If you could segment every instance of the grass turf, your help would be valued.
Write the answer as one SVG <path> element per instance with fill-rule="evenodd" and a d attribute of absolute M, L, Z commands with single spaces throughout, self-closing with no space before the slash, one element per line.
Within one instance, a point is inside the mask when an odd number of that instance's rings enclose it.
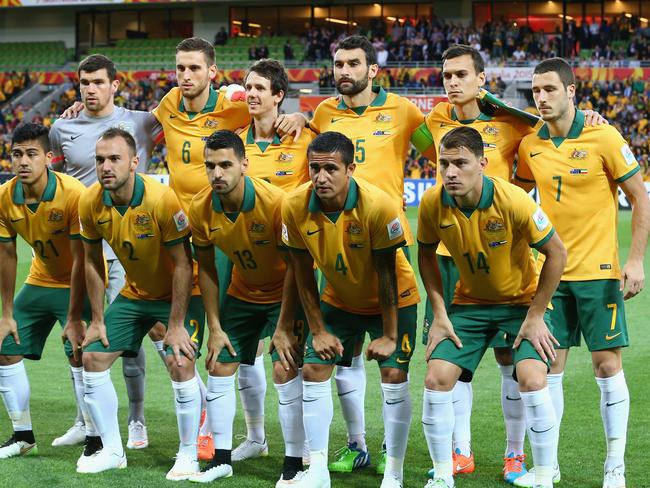
<path fill-rule="evenodd" d="M 38 362 L 26 361 L 32 390 L 31 409 L 34 428 L 39 448 L 38 456 L 1 461 L 0 486 L 22 487 L 45 486 L 140 487 L 174 485 L 163 477 L 172 464 L 178 441 L 172 389 L 168 377 L 151 343 L 147 338 L 147 391 L 145 409 L 151 447 L 144 450 L 127 452 L 129 469 L 94 475 L 76 475 L 75 466 L 81 447 L 50 448 L 53 438 L 65 432 L 74 419 L 75 409 L 68 366 L 61 348 L 58 328 L 50 336 L 43 359 Z M 605 455 L 605 444 L 599 410 L 599 391 L 593 377 L 588 350 L 581 348 L 572 351 L 564 382 L 566 407 L 561 431 L 560 452 L 563 487 L 595 488 L 602 486 L 602 465 Z M 644 481 L 645 454 L 650 450 L 650 418 L 644 408 L 650 401 L 650 390 L 647 385 L 645 364 L 650 344 L 650 336 L 642 333 L 650 312 L 647 292 L 627 303 L 626 312 L 633 347 L 625 350 L 624 366 L 632 400 L 627 447 L 627 486 L 632 487 L 650 486 Z M 500 402 L 500 375 L 492 355 L 488 351 L 474 379 L 473 444 L 477 465 L 475 474 L 457 477 L 456 484 L 459 488 L 485 488 L 506 486 L 500 477 L 505 437 Z M 283 453 L 283 443 L 277 415 L 277 399 L 270 376 L 270 364 L 267 356 L 268 387 L 266 405 L 266 429 L 270 452 L 269 457 L 235 464 L 235 477 L 219 481 L 219 486 L 244 488 L 274 485 L 280 471 Z M 424 486 L 426 471 L 431 465 L 420 422 L 421 417 L 423 377 L 425 369 L 424 350 L 418 337 L 418 346 L 412 363 L 410 381 L 413 404 L 413 418 L 405 467 L 405 487 Z M 367 435 L 374 466 L 348 475 L 333 474 L 333 487 L 378 487 L 381 481 L 374 471 L 383 436 L 380 391 L 376 363 L 367 363 L 368 382 L 366 401 Z M 335 412 L 330 434 L 330 456 L 345 443 L 345 427 L 336 398 Z M 120 366 L 117 362 L 112 375 L 119 397 L 123 442 L 126 443 L 127 404 Z M 625 260 L 630 242 L 630 212 L 621 212 L 619 229 L 621 259 Z M 31 252 L 22 240 L 19 247 L 19 288 L 28 271 Z M 242 411 L 238 404 L 235 433 L 245 433 Z M 8 437 L 12 428 L 5 415 L 1 430 Z M 416 209 L 411 208 L 408 213 L 413 229 L 416 223 Z"/>

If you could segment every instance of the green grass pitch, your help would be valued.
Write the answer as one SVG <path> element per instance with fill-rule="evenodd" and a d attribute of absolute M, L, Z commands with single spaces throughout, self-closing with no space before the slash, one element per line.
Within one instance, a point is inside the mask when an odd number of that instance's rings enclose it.
<path fill-rule="evenodd" d="M 129 467 L 125 470 L 97 475 L 76 475 L 75 464 L 80 452 L 80 447 L 50 448 L 53 438 L 63 433 L 71 424 L 75 412 L 68 367 L 59 341 L 59 329 L 50 336 L 43 360 L 36 362 L 26 361 L 32 390 L 31 407 L 34 429 L 39 446 L 39 456 L 6 460 L 0 462 L 0 486 L 16 488 L 40 486 L 55 487 L 71 486 L 118 487 L 173 486 L 163 476 L 172 465 L 178 442 L 172 390 L 164 369 L 150 341 L 144 345 L 148 355 L 146 409 L 150 447 L 144 450 L 127 452 Z M 605 455 L 605 444 L 599 410 L 599 391 L 594 380 L 587 349 L 572 350 L 565 378 L 565 411 L 560 440 L 560 458 L 562 470 L 562 486 L 569 488 L 596 488 L 602 486 L 602 465 Z M 650 302 L 647 289 L 643 294 L 628 302 L 626 313 L 631 332 L 632 346 L 624 352 L 624 364 L 632 400 L 626 460 L 628 488 L 650 487 L 646 480 L 647 454 L 650 450 L 650 419 L 646 407 L 650 402 L 650 389 L 647 383 L 647 365 L 650 335 L 644 333 L 650 313 Z M 507 486 L 500 478 L 504 445 L 504 430 L 500 404 L 500 374 L 489 351 L 474 379 L 473 444 L 477 465 L 476 473 L 456 478 L 458 488 L 486 488 Z M 268 388 L 266 406 L 266 425 L 270 457 L 236 464 L 234 477 L 220 482 L 219 486 L 240 488 L 274 486 L 280 471 L 283 453 L 282 437 L 276 413 L 277 397 L 270 378 L 270 365 L 267 358 Z M 421 426 L 422 387 L 425 367 L 423 346 L 418 342 L 411 370 L 410 382 L 413 401 L 413 419 L 405 467 L 405 487 L 421 487 L 426 483 L 425 472 L 431 465 Z M 377 459 L 383 435 L 380 390 L 376 364 L 367 362 L 368 383 L 366 401 L 367 435 L 373 461 Z M 349 475 L 333 475 L 333 487 L 378 487 L 382 480 L 374 473 L 374 466 Z M 123 440 L 126 444 L 127 405 L 121 367 L 118 362 L 111 373 L 119 396 Z M 336 398 L 335 413 L 330 435 L 330 457 L 345 441 L 345 427 Z M 624 212 L 620 215 L 619 234 L 622 261 L 627 256 L 630 240 L 630 213 Z M 29 248 L 22 242 L 19 247 L 18 289 L 24 281 L 31 256 Z M 11 429 L 8 417 L 1 412 L 0 435 L 8 437 Z M 242 411 L 238 405 L 235 434 L 245 434 Z M 416 223 L 416 210 L 411 208 L 408 213 L 413 229 Z M 646 274 L 650 268 L 646 262 Z"/>

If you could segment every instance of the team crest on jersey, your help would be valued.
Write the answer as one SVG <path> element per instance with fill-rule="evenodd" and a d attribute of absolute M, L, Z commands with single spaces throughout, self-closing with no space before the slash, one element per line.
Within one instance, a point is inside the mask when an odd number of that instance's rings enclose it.
<path fill-rule="evenodd" d="M 493 125 L 486 125 L 482 131 L 485 135 L 494 136 L 498 135 L 499 131 L 498 127 L 497 127 Z"/>
<path fill-rule="evenodd" d="M 382 123 L 388 123 L 392 121 L 392 119 L 391 115 L 380 113 L 376 116 L 375 121 L 375 122 Z"/>
<path fill-rule="evenodd" d="M 276 160 L 276 161 L 281 162 L 293 162 L 294 160 L 294 155 L 289 153 L 283 153 L 282 151 Z"/>
<path fill-rule="evenodd" d="M 55 208 L 50 211 L 48 217 L 48 222 L 53 222 L 55 223 L 62 222 L 64 217 L 63 211 Z"/>
<path fill-rule="evenodd" d="M 503 220 L 499 218 L 492 218 L 486 220 L 484 228 L 485 232 L 492 233 L 501 232 L 505 230 L 505 226 Z"/>
<path fill-rule="evenodd" d="M 351 235 L 359 235 L 362 233 L 362 229 L 359 223 L 352 221 L 348 221 L 345 227 L 345 231 Z"/>
<path fill-rule="evenodd" d="M 117 124 L 116 128 L 123 130 L 127 132 L 133 136 L 135 136 L 135 125 L 131 122 L 125 121 L 121 121 Z"/>
<path fill-rule="evenodd" d="M 253 221 L 250 226 L 249 228 L 249 232 L 259 234 L 264 232 L 266 228 L 265 224 L 258 222 Z"/>
<path fill-rule="evenodd" d="M 203 129 L 212 129 L 212 130 L 217 128 L 219 124 L 219 121 L 215 119 L 208 119 L 204 121 Z"/>
<path fill-rule="evenodd" d="M 569 158 L 575 160 L 581 160 L 586 158 L 588 154 L 586 149 L 574 149 L 571 154 Z"/>

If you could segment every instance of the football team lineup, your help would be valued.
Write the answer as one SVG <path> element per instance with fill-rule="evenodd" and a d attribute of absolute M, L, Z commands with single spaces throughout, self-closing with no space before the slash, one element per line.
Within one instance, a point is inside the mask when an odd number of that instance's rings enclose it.
<path fill-rule="evenodd" d="M 0 391 L 12 426 L 9 438 L 0 448 L 0 460 L 13 478 L 34 459 L 45 458 L 61 486 L 91 478 L 93 483 L 149 485 L 161 479 L 225 484 L 232 475 L 240 486 L 319 488 L 358 486 L 443 488 L 504 485 L 549 488 L 557 484 L 626 488 L 626 458 L 639 461 L 643 446 L 628 385 L 641 404 L 649 395 L 638 388 L 644 337 L 630 349 L 629 329 L 643 316 L 644 258 L 650 226 L 650 203 L 636 159 L 620 133 L 595 112 L 575 109 L 575 74 L 565 59 L 552 58 L 535 65 L 531 86 L 539 118 L 509 107 L 481 88 L 486 83 L 483 59 L 473 47 L 454 44 L 443 53 L 443 83 L 448 98 L 425 116 L 411 101 L 372 84 L 378 72 L 375 48 L 364 36 L 351 36 L 339 42 L 332 58 L 337 95 L 320 103 L 310 121 L 300 113 L 280 114 L 290 84 L 283 64 L 270 58 L 254 62 L 246 73 L 243 90 L 216 91 L 210 82 L 216 75 L 214 46 L 200 38 L 185 39 L 175 48 L 177 85 L 151 113 L 126 110 L 113 102 L 120 83 L 112 60 L 92 54 L 77 66 L 82 100 L 50 129 L 30 122 L 15 129 L 11 140 L 11 159 L 15 177 L 0 187 L 0 342 Z M 405 210 L 403 161 L 412 144 L 437 167 L 437 183 L 423 192 L 418 208 Z M 48 431 L 42 405 L 50 400 L 42 361 L 67 382 L 58 345 L 47 338 L 57 321 L 61 324 L 73 389 L 54 395 L 56 429 L 77 415 L 67 433 Z M 576 411 L 593 421 L 603 448 L 584 473 L 575 472 L 594 447 L 566 455 L 565 446 L 577 449 Z M 168 145 L 169 187 L 142 172 L 155 143 Z M 146 366 L 146 344 L 151 340 L 172 385 L 175 423 L 159 364 Z M 498 366 L 501 406 L 494 372 L 478 366 L 489 349 Z M 238 395 L 247 436 L 234 447 Z M 122 363 L 126 396 L 110 374 L 114 362 Z M 618 220 L 618 188 L 632 207 Z M 156 382 L 145 395 L 145 370 L 153 368 Z M 572 355 L 564 393 L 568 350 L 586 344 Z M 267 368 L 278 396 L 267 391 Z M 330 450 L 330 434 L 345 446 Z M 484 462 L 488 451 L 501 465 Z M 526 193 L 536 187 L 539 205 Z M 505 432 L 495 412 L 502 410 Z M 339 400 L 333 401 L 332 376 Z"/>

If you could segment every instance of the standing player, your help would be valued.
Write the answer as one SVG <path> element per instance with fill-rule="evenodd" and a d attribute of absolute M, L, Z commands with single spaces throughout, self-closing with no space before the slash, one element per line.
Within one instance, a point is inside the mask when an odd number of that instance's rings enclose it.
<path fill-rule="evenodd" d="M 246 99 L 252 122 L 240 133 L 249 163 L 247 170 L 247 175 L 261 178 L 288 192 L 309 180 L 308 167 L 306 159 L 307 147 L 315 135 L 312 131 L 306 128 L 302 130 L 297 140 L 291 135 L 281 139 L 275 128 L 279 115 L 279 108 L 289 88 L 288 76 L 282 64 L 276 60 L 266 59 L 255 62 L 249 69 L 245 79 Z M 247 439 L 232 452 L 232 461 L 238 461 L 264 455 L 268 452 L 264 427 L 264 405 L 266 386 L 263 364 L 263 342 L 260 341 L 254 366 L 241 369 L 238 377 L 240 394 L 246 392 L 242 397 L 248 430 Z"/>
<path fill-rule="evenodd" d="M 231 280 L 226 297 L 221 304 L 214 300 L 206 301 L 209 334 L 206 364 L 210 374 L 208 381 L 208 410 L 215 441 L 215 458 L 201 474 L 191 477 L 192 481 L 208 482 L 232 475 L 232 437 L 236 405 L 234 375 L 240 363 L 253 364 L 261 337 L 272 334 L 283 313 L 288 324 L 293 325 L 293 312 L 297 298 L 292 273 L 285 284 L 286 265 L 280 249 L 281 203 L 286 192 L 260 179 L 246 176 L 248 164 L 242 139 L 230 131 L 217 131 L 208 138 L 205 148 L 205 165 L 211 184 L 192 200 L 189 217 L 199 265 L 199 282 L 203 296 L 218 297 L 218 279 L 214 256 L 214 246 L 219 247 L 234 263 Z M 286 453 L 282 475 L 276 486 L 292 485 L 303 475 L 302 457 L 304 441 L 304 429 L 302 423 L 302 384 L 297 371 L 284 369 L 275 353 L 273 375 L 279 398 L 279 416 L 285 441 Z M 289 313 L 281 312 L 281 304 Z M 283 286 L 288 289 L 283 295 Z"/>
<path fill-rule="evenodd" d="M 30 387 L 22 358 L 40 360 L 46 340 L 57 319 L 64 328 L 64 333 L 70 340 L 65 347 L 74 376 L 82 374 L 81 353 L 80 349 L 85 330 L 81 321 L 84 291 L 83 247 L 79 239 L 78 199 L 84 187 L 75 178 L 50 171 L 48 167 L 52 157 L 48 136 L 48 129 L 41 125 L 29 123 L 18 127 L 13 133 L 11 147 L 12 164 L 16 177 L 0 187 L 0 296 L 2 300 L 2 315 L 0 322 L 0 391 L 13 425 L 14 434 L 0 448 L 0 458 L 37 453 L 37 448 L 30 417 Z M 34 249 L 31 269 L 24 285 L 14 300 L 17 260 L 15 241 L 18 234 Z M 87 420 L 82 383 L 75 391 L 78 406 Z"/>
<path fill-rule="evenodd" d="M 327 99 L 318 106 L 310 125 L 317 132 L 336 131 L 344 134 L 354 142 L 355 175 L 371 182 L 387 193 L 396 206 L 403 207 L 404 164 L 413 133 L 424 122 L 424 114 L 408 99 L 384 91 L 382 87 L 373 87 L 372 82 L 378 71 L 376 52 L 369 40 L 362 36 L 351 36 L 340 42 L 334 55 L 334 78 L 340 96 Z M 348 445 L 337 460 L 330 465 L 330 471 L 347 472 L 371 464 L 365 437 L 364 403 L 366 384 L 364 362 L 361 355 L 364 338 L 360 337 L 349 367 L 337 366 L 335 377 L 343 415 L 345 419 L 348 433 Z M 404 213 L 401 213 L 407 247 L 414 242 Z M 383 475 L 385 463 L 385 449 L 377 466 L 377 471 Z"/>
<path fill-rule="evenodd" d="M 428 362 L 423 404 L 423 426 L 435 472 L 427 487 L 453 488 L 452 437 L 454 425 L 453 386 L 463 373 L 471 377 L 494 336 L 503 333 L 510 347 L 514 347 L 514 360 L 534 458 L 538 464 L 535 474 L 535 488 L 550 488 L 558 431 L 552 402 L 546 383 L 547 361 L 554 358 L 554 339 L 547 327 L 546 308 L 556 288 L 566 261 L 566 251 L 545 214 L 524 191 L 501 179 L 483 176 L 487 162 L 480 133 L 472 128 L 456 128 L 441 139 L 438 164 L 444 185 L 428 189 L 422 200 L 418 219 L 419 267 L 423 282 L 435 312 L 429 335 L 426 358 Z M 434 250 L 443 241 L 452 256 L 460 276 L 448 316 L 443 294 L 442 281 Z M 533 254 L 529 247 L 534 247 L 547 258 L 538 280 Z"/>
<path fill-rule="evenodd" d="M 162 138 L 161 129 L 156 120 L 150 113 L 125 109 L 114 104 L 114 96 L 119 86 L 115 65 L 110 59 L 102 55 L 94 54 L 79 63 L 78 72 L 83 109 L 77 118 L 57 119 L 50 132 L 50 139 L 54 156 L 52 162 L 54 168 L 75 177 L 87 187 L 98 181 L 95 166 L 95 144 L 100 135 L 109 128 L 118 127 L 128 131 L 135 138 L 138 149 L 139 163 L 138 172 L 144 172 L 156 139 Z M 127 447 L 134 449 L 145 448 L 149 445 L 144 415 L 145 376 L 146 354 L 142 348 L 136 357 L 123 357 L 123 372 L 129 403 L 128 427 L 129 435 Z M 109 304 L 115 299 L 124 285 L 124 270 L 112 249 L 105 242 L 104 253 L 108 267 L 108 286 L 106 290 L 106 299 Z M 73 445 L 83 441 L 85 434 L 83 419 L 78 415 L 74 426 L 64 435 L 54 440 L 53 446 Z M 84 381 L 80 373 L 73 373 L 75 384 L 80 385 Z M 162 336 L 160 333 L 151 339 L 158 340 L 162 346 Z"/>
<path fill-rule="evenodd" d="M 603 488 L 623 488 L 625 484 L 624 456 L 629 409 L 629 395 L 622 365 L 622 348 L 629 344 L 623 301 L 633 297 L 642 290 L 644 283 L 643 261 L 650 225 L 650 202 L 641 178 L 640 168 L 627 144 L 617 130 L 610 126 L 584 127 L 584 114 L 574 106 L 575 78 L 571 67 L 562 59 L 555 58 L 544 61 L 535 67 L 532 84 L 535 103 L 545 123 L 536 134 L 528 135 L 520 145 L 517 178 L 535 182 L 540 194 L 541 204 L 555 224 L 569 250 L 569 259 L 559 287 L 553 298 L 552 322 L 560 347 L 550 373 L 562 376 L 570 347 L 579 346 L 581 333 L 591 353 L 594 373 L 601 392 L 601 411 L 607 445 Z M 617 233 L 618 189 L 619 185 L 632 205 L 632 238 L 628 260 L 621 271 L 619 264 Z M 562 390 L 554 400 L 559 425 L 563 412 Z M 529 479 L 521 478 L 521 486 L 532 486 Z M 554 476 L 559 480 L 560 474 L 557 466 Z"/>
<path fill-rule="evenodd" d="M 86 256 L 86 282 L 92 309 L 92 321 L 85 338 L 83 355 L 85 399 L 90 415 L 102 438 L 103 448 L 92 456 L 81 456 L 77 464 L 77 472 L 92 473 L 127 467 L 117 420 L 117 396 L 110 378 L 110 366 L 119 356 L 136 354 L 149 330 L 157 321 L 166 324 L 167 367 L 172 378 L 180 440 L 180 445 L 175 464 L 167 474 L 167 480 L 184 480 L 198 471 L 197 444 L 201 407 L 201 397 L 193 359 L 201 347 L 204 319 L 204 311 L 200 296 L 191 297 L 193 276 L 189 242 L 189 224 L 174 192 L 165 186 L 135 172 L 138 164 L 135 141 L 129 133 L 121 129 L 108 129 L 96 144 L 98 182 L 86 190 L 80 199 L 79 215 Z M 116 253 L 126 271 L 126 285 L 104 314 L 103 308 L 104 274 L 101 246 L 101 239 L 106 240 Z"/>
<path fill-rule="evenodd" d="M 376 186 L 353 178 L 355 145 L 341 133 L 327 132 L 315 137 L 308 149 L 311 184 L 302 185 L 286 198 L 282 206 L 283 240 L 289 246 L 300 297 L 310 328 L 303 368 L 303 419 L 310 450 L 310 468 L 295 486 L 299 488 L 328 488 L 331 482 L 327 463 L 329 430 L 333 412 L 330 379 L 335 363 L 350 365 L 355 346 L 367 332 L 372 338 L 366 353 L 368 359 L 376 359 L 380 366 L 387 459 L 382 488 L 401 488 L 411 414 L 411 403 L 408 391 L 408 371 L 416 325 L 416 305 L 419 300 L 414 274 L 401 248 L 405 243 L 405 231 L 401 217 L 401 207 Z M 321 270 L 327 282 L 320 299 L 313 271 L 314 263 Z"/>

